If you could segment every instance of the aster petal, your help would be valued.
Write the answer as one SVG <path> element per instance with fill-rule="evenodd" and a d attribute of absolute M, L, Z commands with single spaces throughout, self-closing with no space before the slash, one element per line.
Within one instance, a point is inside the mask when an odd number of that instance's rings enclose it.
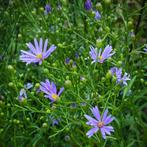
<path fill-rule="evenodd" d="M 52 82 L 51 83 L 51 88 L 53 92 L 53 93 L 57 93 L 57 89 L 55 84 Z"/>
<path fill-rule="evenodd" d="M 49 98 L 53 103 L 55 100 L 55 98 L 54 100 L 50 94 L 48 95 L 43 96 L 47 98 Z"/>
<path fill-rule="evenodd" d="M 31 50 L 32 53 L 36 54 L 36 50 L 32 43 L 28 42 L 30 43 L 27 43 L 27 47 Z"/>
<path fill-rule="evenodd" d="M 90 52 L 89 53 L 92 59 L 95 60 L 97 59 L 97 52 L 93 46 L 90 47 Z"/>
<path fill-rule="evenodd" d="M 51 94 L 50 93 L 47 88 L 46 88 L 42 86 L 40 86 L 40 90 L 45 93 L 47 94 Z"/>
<path fill-rule="evenodd" d="M 100 128 L 101 133 L 103 138 L 106 139 L 106 134 L 104 129 L 102 128 L 104 127 Z"/>
<path fill-rule="evenodd" d="M 93 137 L 93 133 L 94 134 L 100 129 L 97 127 L 95 127 L 91 129 L 85 134 L 88 136 L 89 139 L 92 135 Z"/>
<path fill-rule="evenodd" d="M 104 128 L 106 133 L 109 134 L 106 132 L 111 132 L 109 133 L 114 132 L 114 128 L 111 126 L 103 126 L 103 128 Z"/>
<path fill-rule="evenodd" d="M 47 48 L 48 40 L 49 39 L 46 39 L 44 45 L 43 53 L 45 53 Z"/>
<path fill-rule="evenodd" d="M 108 113 L 108 109 L 106 109 L 102 117 L 102 121 L 104 121 L 106 118 Z"/>
<path fill-rule="evenodd" d="M 102 56 L 104 60 L 110 57 L 109 56 L 109 55 L 112 50 L 112 46 L 107 45 L 104 50 L 102 54 Z"/>
<path fill-rule="evenodd" d="M 58 95 L 59 97 L 64 90 L 64 87 L 60 88 L 60 89 L 58 93 Z"/>
<path fill-rule="evenodd" d="M 115 118 L 116 117 L 112 117 L 110 114 L 109 116 L 105 118 L 104 123 L 106 125 L 112 122 Z"/>
<path fill-rule="evenodd" d="M 43 44 L 43 40 L 44 39 L 40 38 L 39 46 L 40 52 L 42 52 Z"/>
<path fill-rule="evenodd" d="M 99 50 L 98 57 L 102 56 L 101 55 L 102 49 L 100 48 Z"/>
<path fill-rule="evenodd" d="M 114 75 L 116 73 L 117 67 L 112 67 L 110 70 L 111 74 Z"/>
<path fill-rule="evenodd" d="M 96 106 L 91 109 L 91 110 L 93 114 L 98 121 L 102 120 L 101 119 L 98 107 Z"/>
<path fill-rule="evenodd" d="M 111 135 L 111 132 L 114 132 L 113 128 L 114 127 L 110 128 L 112 126 L 103 126 L 103 130 L 104 130 L 106 134 Z"/>
<path fill-rule="evenodd" d="M 55 44 L 54 46 L 53 44 L 48 50 L 45 54 L 44 52 L 44 58 L 47 58 L 56 48 Z"/>
<path fill-rule="evenodd" d="M 35 57 L 33 58 L 37 57 L 33 54 L 29 52 L 22 50 L 21 51 L 22 55 L 28 55 L 30 57 Z"/>
<path fill-rule="evenodd" d="M 97 126 L 98 121 L 91 117 L 91 116 L 84 114 L 86 115 L 84 115 L 87 120 L 88 120 L 90 125 L 95 126 Z"/>
<path fill-rule="evenodd" d="M 38 54 L 42 53 L 41 52 L 39 48 L 39 45 L 37 39 L 35 37 L 34 42 L 36 50 L 36 53 Z"/>

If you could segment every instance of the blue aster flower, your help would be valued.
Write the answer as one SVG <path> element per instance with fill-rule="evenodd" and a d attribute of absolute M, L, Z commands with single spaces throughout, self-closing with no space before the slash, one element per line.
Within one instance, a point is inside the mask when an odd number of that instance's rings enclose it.
<path fill-rule="evenodd" d="M 41 82 L 40 90 L 45 93 L 45 97 L 48 98 L 53 102 L 58 100 L 60 96 L 64 89 L 64 87 L 60 88 L 59 92 L 57 92 L 57 90 L 56 85 L 52 82 L 51 82 L 47 79 L 46 78 L 45 82 Z"/>
<path fill-rule="evenodd" d="M 147 53 L 147 48 L 144 48 L 144 52 Z"/>
<path fill-rule="evenodd" d="M 46 14 L 50 13 L 52 9 L 50 4 L 46 4 L 45 7 L 45 14 Z"/>
<path fill-rule="evenodd" d="M 92 6 L 92 4 L 91 0 L 86 0 L 84 4 L 84 8 L 88 11 L 91 10 Z"/>
<path fill-rule="evenodd" d="M 27 95 L 26 90 L 28 90 L 32 88 L 33 86 L 33 84 L 32 83 L 28 83 L 23 86 L 25 87 L 21 89 L 19 93 L 18 99 L 20 100 L 18 101 L 24 101 L 22 100 L 27 99 Z"/>
<path fill-rule="evenodd" d="M 127 81 L 130 80 L 130 75 L 129 75 L 125 72 L 123 76 L 122 73 L 122 68 L 120 68 L 114 67 L 110 69 L 112 75 L 115 75 L 117 79 L 117 83 L 121 84 L 122 83 L 125 85 L 127 85 Z"/>
<path fill-rule="evenodd" d="M 96 10 L 95 15 L 95 20 L 100 20 L 101 18 L 101 16 L 98 10 L 97 12 Z"/>
<path fill-rule="evenodd" d="M 107 59 L 111 57 L 115 52 L 112 52 L 112 46 L 108 45 L 107 45 L 102 53 L 102 49 L 100 48 L 99 52 L 93 47 L 91 45 L 90 50 L 90 52 L 89 53 L 92 59 L 93 59 L 93 63 L 96 62 L 102 63 Z"/>
<path fill-rule="evenodd" d="M 43 64 L 42 63 L 42 61 L 47 58 L 47 57 L 51 55 L 51 53 L 57 48 L 55 47 L 57 46 L 53 45 L 47 50 L 48 39 L 46 39 L 44 45 L 43 44 L 43 39 L 41 38 L 39 42 L 35 39 L 34 40 L 34 44 L 36 45 L 33 45 L 33 44 L 29 42 L 27 45 L 30 50 L 28 51 L 21 50 L 20 60 L 23 62 L 26 62 L 26 64 L 35 63 Z"/>
<path fill-rule="evenodd" d="M 106 139 L 106 135 L 111 135 L 111 132 L 115 132 L 114 131 L 113 127 L 108 125 L 110 123 L 115 119 L 112 115 L 107 115 L 108 113 L 108 109 L 105 110 L 102 116 L 100 114 L 99 110 L 97 106 L 96 106 L 92 108 L 91 107 L 91 111 L 95 118 L 93 118 L 90 116 L 85 114 L 84 116 L 85 116 L 88 121 L 89 122 L 86 122 L 87 125 L 92 126 L 92 130 L 91 128 L 86 134 L 88 137 L 89 138 L 94 135 L 94 134 L 100 130 L 101 133 L 103 138 Z"/>

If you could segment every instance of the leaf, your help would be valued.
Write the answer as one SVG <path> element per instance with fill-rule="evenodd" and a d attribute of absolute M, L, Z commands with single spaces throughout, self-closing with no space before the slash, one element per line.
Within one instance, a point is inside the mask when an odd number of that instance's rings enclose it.
<path fill-rule="evenodd" d="M 134 76 L 132 80 L 130 82 L 128 86 L 124 89 L 123 98 L 125 98 L 125 96 L 126 96 L 128 92 L 131 88 L 136 78 L 136 76 Z"/>

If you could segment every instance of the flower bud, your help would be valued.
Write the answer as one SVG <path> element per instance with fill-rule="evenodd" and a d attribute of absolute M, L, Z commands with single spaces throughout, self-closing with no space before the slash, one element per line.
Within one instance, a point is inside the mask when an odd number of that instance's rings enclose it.
<path fill-rule="evenodd" d="M 46 112 L 49 113 L 51 112 L 50 109 L 47 109 Z"/>
<path fill-rule="evenodd" d="M 117 66 L 121 66 L 122 65 L 122 61 L 118 61 L 117 64 Z"/>
<path fill-rule="evenodd" d="M 111 0 L 104 0 L 104 2 L 106 5 L 110 5 L 111 4 Z"/>
<path fill-rule="evenodd" d="M 15 70 L 12 65 L 8 65 L 7 68 L 9 71 L 13 71 L 14 73 Z"/>
<path fill-rule="evenodd" d="M 49 72 L 50 71 L 46 68 L 43 69 L 44 74 L 48 74 Z"/>
<path fill-rule="evenodd" d="M 102 7 L 101 3 L 98 2 L 96 5 L 96 7 L 100 12 L 102 9 Z"/>
<path fill-rule="evenodd" d="M 36 83 L 35 86 L 35 88 L 39 88 L 40 87 L 40 83 Z"/>
<path fill-rule="evenodd" d="M 72 82 L 70 80 L 66 80 L 64 84 L 66 86 L 64 87 L 68 87 L 67 88 L 72 86 Z"/>
<path fill-rule="evenodd" d="M 44 8 L 42 7 L 40 7 L 39 10 L 43 12 L 44 12 Z"/>
<path fill-rule="evenodd" d="M 99 39 L 97 39 L 96 41 L 96 45 L 99 49 L 100 48 L 103 46 L 103 40 Z"/>
<path fill-rule="evenodd" d="M 105 81 L 105 77 L 102 77 L 102 82 L 104 82 Z"/>
<path fill-rule="evenodd" d="M 140 79 L 141 83 L 144 83 L 144 79 L 140 78 L 142 79 Z"/>
<path fill-rule="evenodd" d="M 43 128 L 47 128 L 48 127 L 47 123 L 43 123 L 42 126 Z"/>
<path fill-rule="evenodd" d="M 20 39 L 22 38 L 22 34 L 19 33 L 18 36 L 19 40 Z"/>
<path fill-rule="evenodd" d="M 13 87 L 14 86 L 13 82 L 9 82 L 8 85 L 9 87 Z"/>
<path fill-rule="evenodd" d="M 30 121 L 30 118 L 28 117 L 27 116 L 26 121 Z"/>
<path fill-rule="evenodd" d="M 110 79 L 112 75 L 110 70 L 109 70 L 106 75 L 106 79 Z"/>
<path fill-rule="evenodd" d="M 0 116 L 4 116 L 4 113 L 2 112 L 1 111 Z"/>

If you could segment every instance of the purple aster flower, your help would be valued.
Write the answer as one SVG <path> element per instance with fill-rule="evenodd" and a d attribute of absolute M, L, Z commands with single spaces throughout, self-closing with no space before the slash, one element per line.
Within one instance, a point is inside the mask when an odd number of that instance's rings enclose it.
<path fill-rule="evenodd" d="M 73 61 L 72 67 L 76 67 L 76 61 Z"/>
<path fill-rule="evenodd" d="M 50 13 L 52 9 L 51 10 L 51 5 L 50 4 L 46 4 L 45 9 L 45 14 L 46 14 Z"/>
<path fill-rule="evenodd" d="M 19 95 L 18 99 L 21 101 L 22 101 L 27 98 L 27 95 L 26 90 L 27 90 L 33 87 L 33 84 L 29 83 L 28 83 L 23 86 L 25 87 L 21 89 Z"/>
<path fill-rule="evenodd" d="M 48 57 L 56 48 L 56 47 L 57 46 L 53 45 L 47 50 L 48 39 L 45 40 L 44 47 L 43 46 L 43 42 L 42 37 L 39 42 L 35 39 L 34 40 L 35 47 L 32 43 L 29 42 L 27 45 L 30 50 L 28 51 L 21 50 L 20 60 L 23 62 L 26 62 L 26 64 L 35 63 L 43 64 L 42 63 L 42 61 Z"/>
<path fill-rule="evenodd" d="M 101 16 L 98 10 L 97 12 L 96 10 L 95 14 L 95 18 L 96 20 L 100 20 L 101 18 Z"/>
<path fill-rule="evenodd" d="M 20 91 L 18 99 L 20 101 L 22 101 L 27 98 L 27 96 L 26 91 L 23 87 Z"/>
<path fill-rule="evenodd" d="M 147 53 L 147 48 L 144 48 L 145 53 Z"/>
<path fill-rule="evenodd" d="M 50 82 L 47 78 L 45 82 L 41 82 L 40 90 L 46 94 L 45 97 L 48 98 L 53 102 L 58 100 L 60 96 L 64 89 L 64 87 L 60 88 L 59 92 L 57 92 L 57 90 L 56 85 L 52 82 Z"/>
<path fill-rule="evenodd" d="M 114 132 L 114 130 L 112 126 L 108 126 L 108 124 L 112 122 L 115 118 L 113 116 L 109 115 L 107 117 L 108 111 L 108 110 L 107 108 L 101 117 L 99 111 L 99 110 L 97 106 L 96 106 L 91 109 L 91 110 L 95 118 L 92 118 L 92 117 L 88 115 L 84 115 L 88 121 L 88 122 L 85 123 L 88 125 L 92 126 L 94 127 L 85 134 L 89 137 L 87 138 L 89 138 L 99 130 L 100 130 L 101 133 L 103 138 L 106 139 L 106 135 L 109 134 L 107 135 L 111 135 L 111 132 Z"/>
<path fill-rule="evenodd" d="M 114 67 L 110 69 L 112 75 L 116 75 L 117 79 L 117 83 L 124 83 L 122 84 L 127 85 L 127 82 L 126 81 L 130 80 L 130 76 L 126 73 L 124 73 L 123 77 L 122 74 L 122 68 L 120 68 Z"/>
<path fill-rule="evenodd" d="M 92 7 L 92 3 L 91 0 L 86 0 L 84 4 L 84 8 L 89 11 Z"/>
<path fill-rule="evenodd" d="M 24 85 L 24 88 L 26 89 L 30 89 L 34 86 L 33 85 L 32 83 L 28 83 Z"/>
<path fill-rule="evenodd" d="M 68 56 L 65 60 L 65 64 L 69 64 L 70 60 L 70 58 Z"/>
<path fill-rule="evenodd" d="M 102 63 L 107 59 L 111 57 L 115 52 L 112 52 L 112 46 L 108 45 L 107 45 L 104 50 L 103 53 L 101 47 L 98 53 L 97 50 L 93 47 L 91 45 L 90 49 L 91 49 L 89 53 L 92 59 L 93 59 L 93 63 L 96 62 Z"/>
<path fill-rule="evenodd" d="M 77 58 L 79 58 L 79 53 L 77 51 L 75 54 L 76 59 Z"/>

